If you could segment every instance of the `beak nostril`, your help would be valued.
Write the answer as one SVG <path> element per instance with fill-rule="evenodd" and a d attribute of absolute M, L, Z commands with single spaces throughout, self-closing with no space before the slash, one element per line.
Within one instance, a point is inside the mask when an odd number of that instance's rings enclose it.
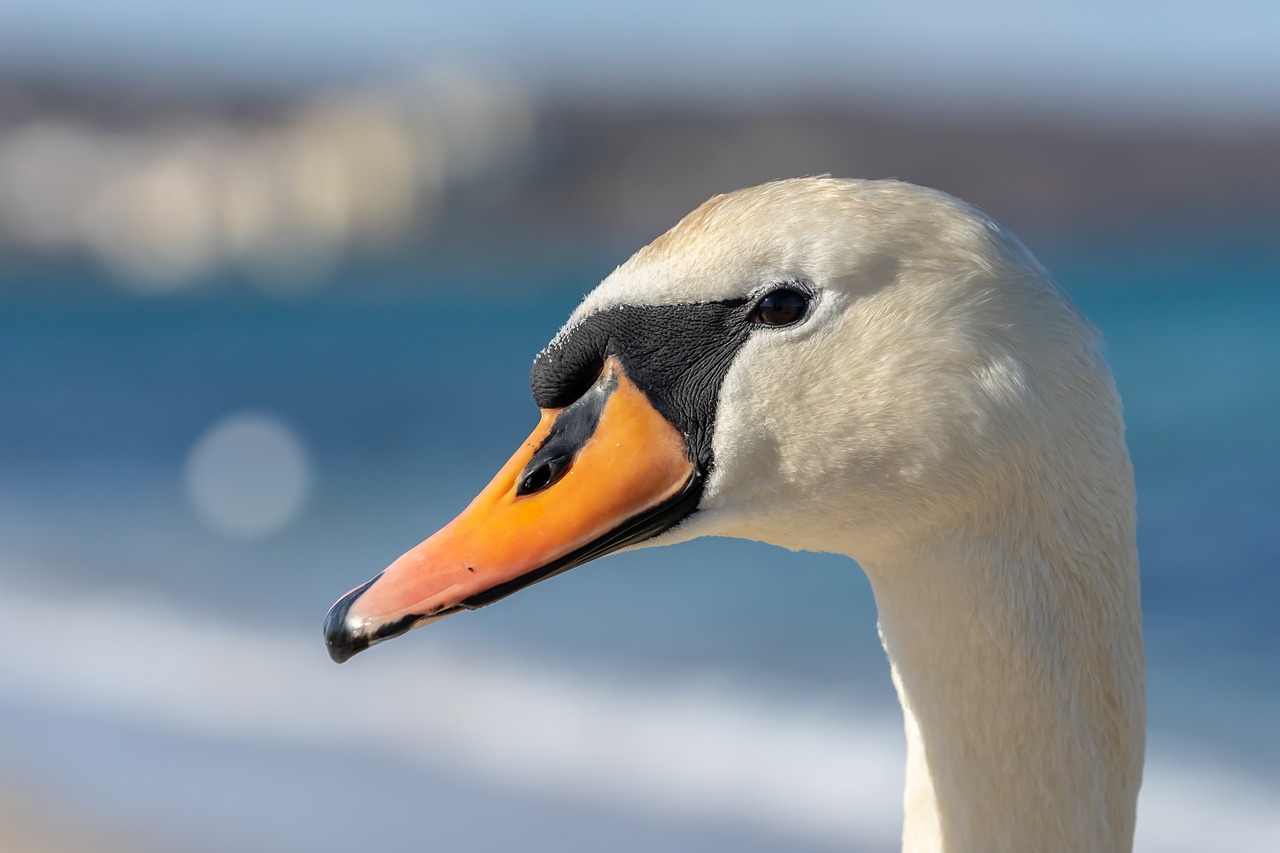
<path fill-rule="evenodd" d="M 516 497 L 529 496 L 545 490 L 559 481 L 571 468 L 579 453 L 590 441 L 600 423 L 605 407 L 618 385 L 618 374 L 610 367 L 593 386 L 557 414 L 553 424 L 542 443 L 526 464 L 515 492 Z"/>
<path fill-rule="evenodd" d="M 540 466 L 526 476 L 519 487 L 518 494 L 530 494 L 541 490 L 545 488 L 550 484 L 551 474 L 550 467 L 545 464 Z"/>
<path fill-rule="evenodd" d="M 531 495 L 544 490 L 559 480 L 570 468 L 573 457 L 565 455 L 556 455 L 544 460 L 537 466 L 527 470 L 516 492 L 517 496 Z"/>

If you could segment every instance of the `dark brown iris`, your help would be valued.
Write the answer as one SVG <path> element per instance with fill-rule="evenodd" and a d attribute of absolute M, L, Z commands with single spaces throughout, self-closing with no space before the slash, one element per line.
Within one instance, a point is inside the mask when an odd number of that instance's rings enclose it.
<path fill-rule="evenodd" d="M 759 325 L 776 326 L 784 326 L 792 324 L 803 318 L 808 308 L 809 296 L 803 292 L 790 288 L 779 288 L 768 293 L 759 301 L 749 316 L 750 321 Z"/>

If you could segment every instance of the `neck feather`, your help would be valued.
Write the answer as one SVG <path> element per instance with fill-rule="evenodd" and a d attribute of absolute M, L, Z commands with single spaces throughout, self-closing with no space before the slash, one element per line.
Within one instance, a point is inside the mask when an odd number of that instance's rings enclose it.
<path fill-rule="evenodd" d="M 908 755 L 904 851 L 1126 851 L 1131 848 L 1136 798 L 1141 776 L 1144 733 L 1144 683 L 1137 562 L 1131 505 L 1115 514 L 1055 502 L 1052 525 L 1024 501 L 984 523 L 974 522 L 958 533 L 917 541 L 882 561 L 863 562 L 876 594 L 881 633 L 905 715 Z"/>

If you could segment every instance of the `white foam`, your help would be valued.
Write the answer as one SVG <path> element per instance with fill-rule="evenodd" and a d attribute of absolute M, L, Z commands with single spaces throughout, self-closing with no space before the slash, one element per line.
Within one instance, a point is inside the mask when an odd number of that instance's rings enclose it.
<path fill-rule="evenodd" d="M 212 738 L 358 745 L 479 779 L 648 813 L 766 828 L 800 838 L 892 848 L 899 833 L 903 754 L 900 721 L 828 706 L 812 697 L 688 683 L 644 683 L 421 644 L 377 651 L 339 669 L 327 660 L 318 638 L 230 626 L 135 595 L 76 601 L 46 593 L 10 591 L 5 595 L 8 634 L 29 639 L 21 654 L 0 655 L 0 689 L 33 702 L 76 708 Z M 1139 850 L 1260 849 L 1280 837 L 1280 787 L 1223 764 L 1191 760 L 1163 747 L 1152 751 L 1140 811 Z"/>

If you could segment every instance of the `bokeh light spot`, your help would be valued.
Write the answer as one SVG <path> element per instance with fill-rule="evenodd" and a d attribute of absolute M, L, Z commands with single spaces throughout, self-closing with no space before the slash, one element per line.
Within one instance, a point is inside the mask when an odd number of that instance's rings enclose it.
<path fill-rule="evenodd" d="M 311 466 L 305 448 L 293 429 L 274 415 L 256 412 L 241 412 L 230 415 L 215 423 L 195 442 L 187 458 L 185 483 L 187 495 L 196 513 L 209 527 L 226 536 L 242 539 L 260 538 L 279 531 L 298 515 L 309 491 L 312 478 Z"/>

